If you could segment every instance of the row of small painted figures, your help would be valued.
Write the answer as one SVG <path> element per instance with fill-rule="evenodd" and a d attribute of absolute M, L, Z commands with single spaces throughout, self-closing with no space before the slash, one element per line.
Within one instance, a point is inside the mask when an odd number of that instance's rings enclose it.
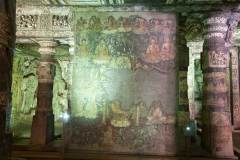
<path fill-rule="evenodd" d="M 114 30 L 125 31 L 146 32 L 152 31 L 155 32 L 174 32 L 175 28 L 175 21 L 170 18 L 171 17 L 162 19 L 158 18 L 153 18 L 148 20 L 142 17 L 138 16 L 120 17 L 117 20 L 116 18 L 112 16 L 108 16 L 106 20 L 101 22 L 100 18 L 96 16 L 91 16 L 88 20 L 81 17 L 78 19 L 76 27 L 78 31 L 87 30 L 96 30 L 94 31 L 108 30 L 112 31 Z"/>

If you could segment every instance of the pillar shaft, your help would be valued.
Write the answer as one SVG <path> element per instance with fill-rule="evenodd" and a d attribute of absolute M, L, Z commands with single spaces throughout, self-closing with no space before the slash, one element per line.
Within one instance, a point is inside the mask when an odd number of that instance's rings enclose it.
<path fill-rule="evenodd" d="M 9 131 L 10 118 L 11 100 L 11 82 L 12 60 L 12 52 L 10 48 L 14 46 L 14 42 L 15 40 L 13 34 L 14 23 L 13 18 L 9 16 L 12 15 L 7 8 L 7 3 L 9 7 L 13 7 L 14 5 L 12 1 L 0 1 L 0 159 L 6 159 L 9 155 L 10 151 L 9 146 L 10 148 L 10 141 L 11 135 Z"/>
<path fill-rule="evenodd" d="M 200 110 L 199 110 L 201 107 L 201 103 L 198 102 L 202 100 L 196 100 L 195 89 L 198 84 L 195 82 L 198 82 L 196 75 L 196 71 L 197 69 L 195 65 L 195 62 L 198 58 L 200 61 L 200 55 L 203 50 L 203 41 L 191 41 L 193 42 L 188 42 L 189 52 L 189 59 L 188 76 L 188 87 L 189 85 L 188 91 L 189 105 L 190 119 L 196 119 L 199 115 Z M 197 89 L 200 89 L 199 92 L 201 92 L 201 90 L 200 88 Z"/>
<path fill-rule="evenodd" d="M 67 73 L 68 71 L 68 78 L 70 78 L 66 81 L 68 81 L 67 85 L 69 86 L 67 86 L 68 90 L 68 96 L 67 94 L 68 105 L 67 112 L 70 116 L 71 112 L 71 93 L 72 81 L 73 65 L 73 61 L 75 52 L 75 48 L 74 46 L 75 44 L 73 40 L 70 44 L 69 51 L 69 52 L 70 57 L 68 67 Z M 71 138 L 72 137 L 71 132 L 72 134 L 71 129 L 71 122 L 68 118 L 67 120 L 65 120 L 63 124 L 64 124 L 63 128 L 64 132 L 63 131 L 64 143 L 64 149 L 67 149 L 69 144 L 70 144 Z"/>
<path fill-rule="evenodd" d="M 179 54 L 178 52 L 179 58 L 178 56 L 179 61 L 178 68 L 178 99 L 177 120 L 177 137 L 178 137 L 177 141 L 178 145 L 177 147 L 180 154 L 187 153 L 188 148 L 184 133 L 184 129 L 187 125 L 189 121 L 189 109 L 188 90 L 187 77 L 189 61 L 189 51 L 185 37 L 185 32 L 186 34 L 185 27 L 185 17 L 181 17 L 180 20 L 179 25 L 178 44 L 178 48 Z"/>
<path fill-rule="evenodd" d="M 178 76 L 179 82 L 179 110 L 182 111 L 189 112 L 189 108 L 188 91 L 187 77 L 188 69 L 188 63 L 185 62 L 185 63 L 186 64 L 179 66 L 179 72 Z M 188 57 L 186 54 L 187 57 L 186 57 L 182 55 L 184 58 L 188 59 Z M 184 50 L 186 51 L 187 54 L 188 52 L 188 50 Z"/>
<path fill-rule="evenodd" d="M 231 94 L 231 102 L 232 110 L 233 116 L 232 114 L 233 120 L 233 124 L 235 129 L 240 129 L 240 104 L 239 81 L 239 68 L 238 53 L 238 49 L 237 47 L 233 47 L 230 49 L 231 59 Z"/>
<path fill-rule="evenodd" d="M 11 70 L 12 58 L 11 54 L 8 49 L 9 45 L 10 35 L 10 24 L 8 23 L 9 19 L 8 17 L 0 12 L 0 159 L 2 158 L 6 158 L 7 156 L 8 151 L 7 146 L 8 146 L 7 135 L 7 109 L 11 106 L 9 106 L 11 98 Z"/>
<path fill-rule="evenodd" d="M 203 76 L 204 80 L 203 93 L 203 99 L 204 115 L 203 119 L 204 123 L 203 127 L 204 135 L 204 144 L 211 152 L 214 157 L 234 157 L 233 150 L 232 135 L 232 131 L 230 117 L 230 109 L 228 97 L 228 67 L 229 54 L 225 39 L 227 34 L 228 28 L 228 20 L 230 16 L 229 13 L 217 13 L 208 18 L 205 23 L 206 32 L 204 44 L 203 61 Z"/>
<path fill-rule="evenodd" d="M 55 66 L 53 62 L 52 54 L 55 52 L 54 48 L 56 45 L 56 43 L 52 41 L 43 41 L 39 42 L 40 46 L 39 51 L 41 55 L 41 57 L 37 70 L 38 79 L 37 100 L 37 105 L 36 112 L 33 118 L 32 128 L 31 139 L 31 143 L 35 145 L 44 145 L 50 142 L 54 137 L 54 117 L 52 108 L 53 88 L 53 83 L 55 72 Z"/>

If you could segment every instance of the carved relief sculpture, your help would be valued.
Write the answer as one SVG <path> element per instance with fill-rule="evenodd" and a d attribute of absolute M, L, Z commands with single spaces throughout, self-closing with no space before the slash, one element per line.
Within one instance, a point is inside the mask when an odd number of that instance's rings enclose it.
<path fill-rule="evenodd" d="M 37 28 L 38 16 L 39 15 L 17 15 L 16 19 L 17 27 L 23 29 L 35 29 Z"/>

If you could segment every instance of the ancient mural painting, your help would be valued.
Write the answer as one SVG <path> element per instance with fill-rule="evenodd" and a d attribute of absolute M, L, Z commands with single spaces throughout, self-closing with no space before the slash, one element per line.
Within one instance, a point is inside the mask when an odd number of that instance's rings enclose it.
<path fill-rule="evenodd" d="M 76 32 L 75 36 L 77 44 L 75 56 L 73 62 L 73 82 L 71 92 L 71 135 L 70 146 L 86 150 L 139 153 L 168 154 L 175 154 L 175 138 L 176 91 L 176 75 L 175 64 L 176 60 L 175 43 L 176 23 L 175 16 L 170 14 L 151 12 L 75 12 L 75 26 Z"/>

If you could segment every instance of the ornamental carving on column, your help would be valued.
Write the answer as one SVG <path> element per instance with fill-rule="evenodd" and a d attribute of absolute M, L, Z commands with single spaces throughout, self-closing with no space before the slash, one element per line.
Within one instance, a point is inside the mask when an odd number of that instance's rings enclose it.
<path fill-rule="evenodd" d="M 28 29 L 33 30 L 37 28 L 38 19 L 39 19 L 38 15 L 17 15 L 16 18 L 16 24 L 18 29 L 24 29 L 22 30 Z"/>
<path fill-rule="evenodd" d="M 187 32 L 185 38 L 186 36 L 187 41 L 191 41 L 202 40 L 203 38 L 203 30 L 204 26 L 203 21 L 203 15 L 201 14 L 196 14 L 192 15 L 193 14 L 189 15 L 186 21 L 185 26 L 186 26 L 186 30 Z"/>
<path fill-rule="evenodd" d="M 235 31 L 236 31 L 238 24 L 240 21 L 240 10 L 233 10 L 227 23 L 228 24 L 228 28 L 227 32 L 226 39 L 225 39 L 227 44 L 229 45 L 227 46 L 231 46 L 233 43 L 233 36 Z"/>
<path fill-rule="evenodd" d="M 33 6 L 19 6 L 17 9 L 16 13 L 16 17 L 17 31 L 16 33 L 17 37 L 25 38 L 42 37 L 47 37 L 60 38 L 65 37 L 65 38 L 74 36 L 73 35 L 72 29 L 73 25 L 72 16 L 72 12 L 69 7 L 63 7 L 37 6 L 39 7 Z"/>
<path fill-rule="evenodd" d="M 210 149 L 213 156 L 234 158 L 233 150 L 232 137 L 232 128 L 230 120 L 229 90 L 228 70 L 230 55 L 229 54 L 229 47 L 232 45 L 233 33 L 235 31 L 238 21 L 240 20 L 239 13 L 235 11 L 228 11 L 224 12 L 220 12 L 214 13 L 205 22 L 205 28 L 206 26 L 205 35 L 203 60 L 204 84 L 203 88 L 204 92 L 203 99 L 204 109 L 204 114 L 209 117 L 208 121 L 204 122 L 203 129 L 203 142 L 208 149 Z"/>
<path fill-rule="evenodd" d="M 10 38 L 10 29 L 9 24 L 10 26 L 9 21 L 9 19 L 6 15 L 0 14 L 0 47 L 1 45 L 8 46 L 8 42 Z"/>
<path fill-rule="evenodd" d="M 55 30 L 67 30 L 71 29 L 71 20 L 72 22 L 71 17 L 71 15 L 52 15 L 52 28 Z"/>
<path fill-rule="evenodd" d="M 227 34 L 228 28 L 228 22 L 227 24 L 230 14 L 231 13 L 224 13 L 224 14 L 214 17 L 208 18 L 205 22 L 206 26 L 205 37 L 206 42 L 205 45 L 208 51 L 207 50 L 208 53 L 203 55 L 204 62 L 203 67 L 206 68 L 207 66 L 211 68 L 224 68 L 228 67 L 229 57 L 226 43 L 225 38 Z"/>
<path fill-rule="evenodd" d="M 208 63 L 209 67 L 221 67 L 226 68 L 228 64 L 228 55 L 226 50 L 225 52 L 221 50 L 220 51 L 216 50 L 211 50 L 213 51 L 209 51 L 208 54 Z"/>

